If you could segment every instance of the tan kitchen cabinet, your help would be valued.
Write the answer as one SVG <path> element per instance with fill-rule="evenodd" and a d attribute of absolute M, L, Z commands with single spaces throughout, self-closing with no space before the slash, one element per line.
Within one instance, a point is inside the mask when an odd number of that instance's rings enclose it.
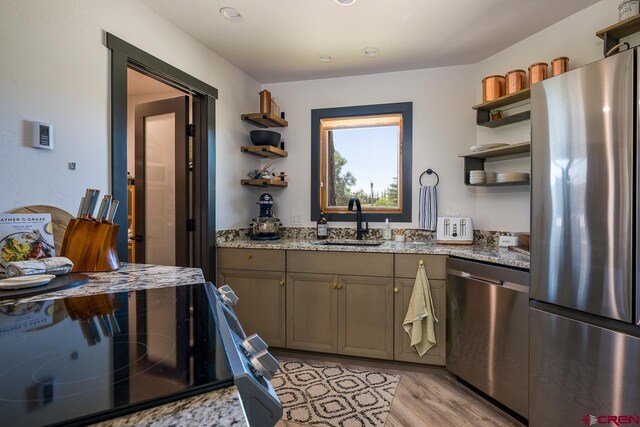
<path fill-rule="evenodd" d="M 395 260 L 395 311 L 394 334 L 394 360 L 399 361 L 427 364 L 440 365 L 445 366 L 446 360 L 446 256 L 432 255 L 403 255 L 397 254 Z M 428 351 L 423 357 L 419 357 L 417 353 L 410 346 L 410 339 L 403 327 L 403 323 L 409 304 L 415 281 L 417 271 L 420 260 L 424 261 L 438 322 L 436 326 L 436 338 L 437 344 Z"/>
<path fill-rule="evenodd" d="M 289 251 L 287 259 L 287 348 L 384 359 L 393 359 L 393 254 L 378 254 Z M 384 276 L 370 276 L 371 271 Z M 324 271 L 325 274 L 308 273 Z"/>
<path fill-rule="evenodd" d="M 332 353 L 337 353 L 337 324 L 338 320 L 337 311 L 338 303 L 337 276 L 328 274 L 292 273 L 287 273 L 287 314 L 286 318 L 287 332 L 287 348 L 294 349 Z"/>
<path fill-rule="evenodd" d="M 338 291 L 338 354 L 386 359 L 391 360 L 393 356 L 393 279 L 389 277 L 345 276 L 338 276 L 338 284 L 342 286 Z"/>
<path fill-rule="evenodd" d="M 246 334 L 258 333 L 270 347 L 284 347 L 286 343 L 285 315 L 286 311 L 285 251 L 267 250 L 252 250 L 221 248 L 218 252 L 218 287 L 226 284 L 230 285 L 240 299 L 234 309 Z"/>

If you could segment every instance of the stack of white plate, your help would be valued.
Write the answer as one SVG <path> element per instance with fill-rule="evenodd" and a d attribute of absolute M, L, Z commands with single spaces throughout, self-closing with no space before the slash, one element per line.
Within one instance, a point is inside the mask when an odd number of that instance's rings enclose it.
<path fill-rule="evenodd" d="M 487 150 L 502 147 L 510 145 L 506 143 L 487 143 L 485 144 L 480 144 L 470 147 L 470 151 L 476 153 L 474 152 L 479 152 Z"/>
<path fill-rule="evenodd" d="M 493 184 L 497 182 L 497 176 L 496 172 L 486 172 L 485 174 L 486 178 L 485 182 L 488 184 Z"/>
<path fill-rule="evenodd" d="M 485 171 L 483 170 L 474 170 L 469 172 L 470 176 L 469 177 L 469 183 L 473 185 L 474 184 L 481 184 L 485 183 Z"/>
<path fill-rule="evenodd" d="M 497 173 L 497 182 L 500 183 L 518 182 L 529 181 L 529 173 L 511 172 L 506 173 Z"/>

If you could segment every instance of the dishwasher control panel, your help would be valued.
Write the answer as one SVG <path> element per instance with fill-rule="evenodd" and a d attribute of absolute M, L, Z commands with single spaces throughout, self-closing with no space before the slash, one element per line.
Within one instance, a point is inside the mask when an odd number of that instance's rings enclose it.
<path fill-rule="evenodd" d="M 472 219 L 468 217 L 438 217 L 436 237 L 438 243 L 447 244 L 473 244 L 473 234 L 474 232 Z"/>

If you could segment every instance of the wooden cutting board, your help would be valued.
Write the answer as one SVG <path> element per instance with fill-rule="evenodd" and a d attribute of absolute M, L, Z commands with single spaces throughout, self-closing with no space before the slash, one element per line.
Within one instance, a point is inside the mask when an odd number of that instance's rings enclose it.
<path fill-rule="evenodd" d="M 53 226 L 54 241 L 55 247 L 56 255 L 60 256 L 64 236 L 69 222 L 73 217 L 71 214 L 57 207 L 45 205 L 34 205 L 30 206 L 27 206 L 13 210 L 9 213 L 20 214 L 36 213 L 39 214 L 46 213 L 51 214 Z"/>
<path fill-rule="evenodd" d="M 509 250 L 529 256 L 530 254 L 529 250 L 527 248 L 514 246 L 509 246 L 508 248 Z"/>

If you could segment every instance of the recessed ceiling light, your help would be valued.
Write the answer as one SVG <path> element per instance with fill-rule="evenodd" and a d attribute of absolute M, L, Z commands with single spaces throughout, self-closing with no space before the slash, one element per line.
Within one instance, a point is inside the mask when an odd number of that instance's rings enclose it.
<path fill-rule="evenodd" d="M 350 6 L 354 4 L 358 0 L 335 0 L 336 3 L 342 6 Z"/>
<path fill-rule="evenodd" d="M 318 60 L 325 63 L 329 63 L 333 61 L 333 57 L 329 55 L 325 54 L 318 54 L 317 56 Z"/>
<path fill-rule="evenodd" d="M 380 51 L 378 48 L 372 47 L 366 47 L 368 48 L 364 48 L 362 51 L 365 56 L 369 58 L 374 58 L 379 56 L 380 55 Z"/>
<path fill-rule="evenodd" d="M 241 21 L 243 17 L 241 13 L 237 10 L 235 8 L 229 7 L 224 7 L 219 10 L 219 12 L 222 16 L 228 20 L 233 22 L 237 22 Z"/>

